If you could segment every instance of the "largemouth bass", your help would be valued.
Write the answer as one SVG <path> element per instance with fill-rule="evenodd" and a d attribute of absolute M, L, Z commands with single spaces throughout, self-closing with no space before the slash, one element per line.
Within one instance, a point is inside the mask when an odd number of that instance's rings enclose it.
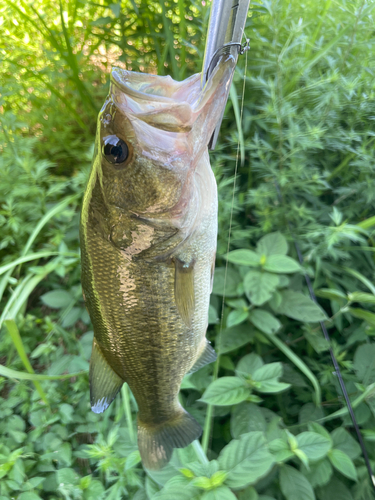
<path fill-rule="evenodd" d="M 128 383 L 138 404 L 138 444 L 144 467 L 158 470 L 168 462 L 175 447 L 185 447 L 201 435 L 201 426 L 180 405 L 178 395 L 181 382 L 185 375 L 215 360 L 216 355 L 205 336 L 208 323 L 209 296 L 211 292 L 215 258 L 217 230 L 217 192 L 215 179 L 210 167 L 207 144 L 222 111 L 229 78 L 236 64 L 232 56 L 224 56 L 202 91 L 199 73 L 179 83 L 171 78 L 131 72 L 116 68 L 112 70 L 109 94 L 99 115 L 94 160 L 83 203 L 80 228 L 82 259 L 82 284 L 85 302 L 93 324 L 94 334 L 93 349 L 90 364 L 90 393 L 92 410 L 97 413 L 103 412 L 113 400 L 124 382 Z"/>

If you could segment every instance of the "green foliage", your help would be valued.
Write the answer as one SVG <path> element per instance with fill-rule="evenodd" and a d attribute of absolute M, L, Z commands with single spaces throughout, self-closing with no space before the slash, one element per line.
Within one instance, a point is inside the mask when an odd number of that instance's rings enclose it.
<path fill-rule="evenodd" d="M 203 449 L 198 442 L 174 453 L 171 462 L 162 472 L 146 473 L 142 468 L 135 438 L 136 402 L 126 386 L 103 416 L 90 412 L 87 376 L 93 333 L 80 288 L 78 231 L 79 211 L 92 155 L 97 113 L 108 90 L 109 69 L 114 62 L 134 71 L 158 72 L 182 79 L 200 70 L 210 3 L 206 2 L 124 0 L 111 4 L 68 0 L 60 3 L 5 0 L 0 8 L 1 29 L 0 166 L 0 500 L 74 499 L 197 500 L 369 500 L 375 497 L 319 324 L 324 321 L 366 443 L 371 463 L 375 467 L 375 358 L 374 165 L 375 110 L 374 73 L 373 2 L 367 0 L 324 2 L 278 0 L 253 2 L 245 31 L 251 39 L 242 121 L 236 95 L 242 85 L 244 61 L 240 59 L 221 131 L 221 141 L 211 158 L 219 189 L 219 231 L 217 259 L 210 309 L 208 335 L 219 355 L 218 361 L 184 378 L 180 401 L 204 428 Z M 233 176 L 237 140 L 240 144 L 240 162 L 233 201 Z M 308 273 L 320 305 L 310 300 L 303 274 Z M 301 265 L 292 240 L 298 240 L 304 259 Z M 233 214 L 231 245 L 228 249 L 228 228 Z"/>

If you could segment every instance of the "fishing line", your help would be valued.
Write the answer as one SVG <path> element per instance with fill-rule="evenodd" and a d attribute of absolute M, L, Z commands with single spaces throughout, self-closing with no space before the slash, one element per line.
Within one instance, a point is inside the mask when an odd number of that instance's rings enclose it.
<path fill-rule="evenodd" d="M 364 459 L 371 483 L 375 492 L 375 477 L 370 462 L 366 447 L 357 421 L 354 412 L 340 369 L 338 362 L 331 346 L 331 339 L 327 329 L 323 321 L 320 321 L 319 323 L 325 339 L 329 345 L 329 352 L 335 371 L 334 373 L 337 377 L 351 418 Z M 293 241 L 300 264 L 303 268 L 304 261 L 302 253 L 292 230 L 290 222 L 286 218 L 287 225 Z M 313 288 L 310 278 L 307 273 L 304 273 L 304 277 L 308 288 L 310 297 L 315 304 L 319 305 L 315 294 Z M 275 184 L 278 197 L 280 203 L 283 204 L 283 198 L 279 184 L 275 180 Z"/>
<path fill-rule="evenodd" d="M 214 53 L 209 66 L 210 69 L 213 59 L 222 51 L 233 46 L 239 46 L 239 54 L 245 54 L 245 62 L 240 113 L 240 125 L 242 122 L 244 104 L 244 99 L 246 84 L 246 77 L 248 60 L 247 53 L 250 48 L 250 40 L 245 38 L 246 42 L 242 45 L 238 43 L 229 43 L 222 46 Z M 224 279 L 223 293 L 221 314 L 220 327 L 216 342 L 214 344 L 218 346 L 217 353 L 217 359 L 214 366 L 213 381 L 215 381 L 218 377 L 220 361 L 221 335 L 222 335 L 224 318 L 225 293 L 227 277 L 228 261 L 226 260 Z M 202 447 L 207 455 L 209 443 L 210 445 L 212 440 L 213 426 L 211 425 L 214 415 L 214 405 L 208 405 L 202 442 Z M 238 130 L 238 137 L 233 187 L 228 235 L 227 254 L 230 248 L 231 232 L 232 226 L 237 174 L 240 149 L 240 134 Z"/>

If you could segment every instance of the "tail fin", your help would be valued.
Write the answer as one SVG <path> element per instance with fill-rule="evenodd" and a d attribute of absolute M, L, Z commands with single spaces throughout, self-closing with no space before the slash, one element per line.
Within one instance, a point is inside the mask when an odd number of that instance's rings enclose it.
<path fill-rule="evenodd" d="M 144 424 L 138 418 L 138 445 L 142 461 L 145 468 L 152 470 L 158 470 L 167 465 L 171 457 L 174 448 L 182 448 L 199 438 L 202 432 L 202 428 L 194 418 L 181 407 L 181 411 L 173 418 L 161 424 L 153 426 Z"/>

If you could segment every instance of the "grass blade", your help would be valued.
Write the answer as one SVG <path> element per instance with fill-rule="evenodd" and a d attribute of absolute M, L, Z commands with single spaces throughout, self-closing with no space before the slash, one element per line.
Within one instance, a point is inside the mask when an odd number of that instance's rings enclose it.
<path fill-rule="evenodd" d="M 44 215 L 37 225 L 34 230 L 31 234 L 20 256 L 26 255 L 35 239 L 41 230 L 48 221 L 60 212 L 64 210 L 68 204 L 77 199 L 79 195 L 73 195 L 66 198 L 56 205 L 48 212 Z"/>
<path fill-rule="evenodd" d="M 185 79 L 186 75 L 186 47 L 185 43 L 186 37 L 186 29 L 185 8 L 185 4 L 184 0 L 178 0 L 178 5 L 180 21 L 179 26 L 179 34 L 181 38 L 180 61 L 180 68 L 179 79 L 181 80 Z"/>
<path fill-rule="evenodd" d="M 5 325 L 16 349 L 26 369 L 32 375 L 34 371 L 29 361 L 23 345 L 21 337 L 17 326 L 14 320 L 5 320 Z M 39 382 L 33 379 L 33 383 L 39 395 L 46 405 L 48 405 L 48 401 L 46 395 L 43 390 Z"/>
<path fill-rule="evenodd" d="M 359 280 L 375 295 L 375 286 L 363 275 L 359 272 L 350 268 L 346 267 L 343 267 L 344 271 L 351 275 L 355 277 Z"/>
<path fill-rule="evenodd" d="M 17 265 L 34 260 L 37 260 L 42 258 L 46 258 L 51 256 L 62 255 L 58 252 L 42 251 L 40 252 L 32 253 L 19 258 L 14 261 L 4 265 L 0 267 L 0 275 L 1 275 L 17 266 Z M 73 255 L 78 257 L 78 254 L 73 254 L 72 252 L 72 257 Z"/>
<path fill-rule="evenodd" d="M 166 15 L 166 11 L 165 7 L 164 0 L 162 0 L 160 3 L 162 10 L 163 27 L 167 45 L 169 50 L 170 58 L 171 63 L 172 75 L 174 79 L 178 79 L 179 72 L 178 71 L 177 62 L 175 58 L 176 52 L 174 46 L 174 39 L 173 34 L 170 28 L 169 18 Z"/>
<path fill-rule="evenodd" d="M 277 348 L 286 355 L 293 364 L 309 379 L 314 388 L 315 392 L 315 402 L 317 406 L 321 406 L 321 390 L 320 385 L 316 377 L 304 362 L 283 342 L 275 335 L 271 335 L 263 333 L 270 341 L 274 343 Z"/>
<path fill-rule="evenodd" d="M 63 13 L 62 4 L 61 0 L 60 0 L 59 4 L 60 8 L 60 18 L 64 37 L 68 55 L 64 57 L 64 53 L 60 51 L 61 54 L 67 62 L 73 74 L 74 80 L 78 91 L 80 95 L 83 102 L 87 102 L 91 107 L 95 113 L 98 111 L 95 103 L 90 92 L 89 92 L 84 83 L 80 80 L 79 75 L 79 70 L 77 60 L 75 55 L 72 49 L 69 38 L 69 34 L 65 24 Z"/>
<path fill-rule="evenodd" d="M 375 216 L 369 218 L 364 220 L 357 224 L 357 226 L 361 227 L 363 229 L 368 229 L 374 226 L 375 226 Z"/>
<path fill-rule="evenodd" d="M 121 395 L 123 400 L 124 408 L 125 415 L 128 426 L 130 440 L 133 444 L 136 441 L 134 431 L 132 420 L 132 416 L 130 402 L 129 388 L 126 382 L 122 385 L 121 391 Z"/>
<path fill-rule="evenodd" d="M 375 384 L 370 384 L 362 394 L 351 403 L 353 409 L 359 406 L 366 398 L 374 396 L 375 388 Z M 317 422 L 324 422 L 338 418 L 342 418 L 349 414 L 347 405 L 339 410 L 327 416 L 317 420 Z"/>
<path fill-rule="evenodd" d="M 239 137 L 240 148 L 241 166 L 245 165 L 244 164 L 245 156 L 245 148 L 244 139 L 239 107 L 237 94 L 236 89 L 233 82 L 230 88 L 230 97 L 233 107 Z"/>
<path fill-rule="evenodd" d="M 0 365 L 0 375 L 9 378 L 19 380 L 41 381 L 48 380 L 58 380 L 72 378 L 89 373 L 87 371 L 83 371 L 75 373 L 58 375 L 47 375 L 31 373 L 22 372 L 14 370 L 4 366 L 5 365 Z"/>
<path fill-rule="evenodd" d="M 0 317 L 0 329 L 2 325 L 4 320 L 8 317 L 9 313 L 10 310 L 14 303 L 21 293 L 23 289 L 34 275 L 31 273 L 24 278 L 20 281 L 10 297 L 7 302 Z"/>

